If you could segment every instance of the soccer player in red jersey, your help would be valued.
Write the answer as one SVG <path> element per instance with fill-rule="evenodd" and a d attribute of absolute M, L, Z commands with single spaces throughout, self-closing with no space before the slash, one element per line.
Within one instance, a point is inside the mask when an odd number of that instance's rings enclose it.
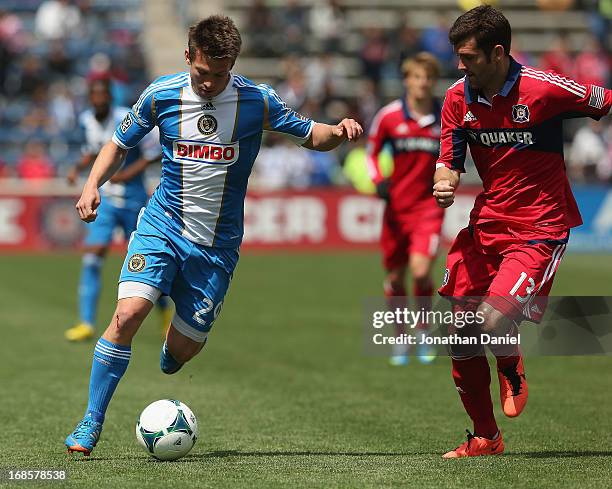
<path fill-rule="evenodd" d="M 562 125 L 565 118 L 588 116 L 597 119 L 609 113 L 612 102 L 612 91 L 595 85 L 584 85 L 553 72 L 544 72 L 519 64 L 510 56 L 511 28 L 503 14 L 491 6 L 480 6 L 461 15 L 450 29 L 449 38 L 459 59 L 458 67 L 466 76 L 448 88 L 442 111 L 441 151 L 434 178 L 434 196 L 442 209 L 452 205 L 460 178 L 468 144 L 484 189 L 477 197 L 468 226 L 459 233 L 448 254 L 443 285 L 439 293 L 451 299 L 455 310 L 472 309 L 479 313 L 482 320 L 472 331 L 515 337 L 519 322 L 526 319 L 536 323 L 541 319 L 554 276 L 567 244 L 570 228 L 580 225 L 582 221 L 566 175 L 563 153 Z M 446 454 L 445 458 L 498 454 L 504 451 L 503 439 L 494 418 L 490 389 L 490 371 L 483 345 L 455 345 L 451 347 L 453 377 L 462 402 L 474 425 L 474 434 L 468 434 L 468 441 Z M 528 394 L 522 357 L 518 345 L 488 346 L 496 358 L 502 408 L 507 417 L 518 416 L 525 406 Z M 469 334 L 456 328 L 458 334 Z"/>
<path fill-rule="evenodd" d="M 368 171 L 377 188 L 377 194 L 387 202 L 383 219 L 381 242 L 384 266 L 387 272 L 384 284 L 384 291 L 392 308 L 407 305 L 398 303 L 406 297 L 405 281 L 406 269 L 410 269 L 417 309 L 430 309 L 432 292 L 431 267 L 437 252 L 444 212 L 431 196 L 431 184 L 439 151 L 440 127 L 440 104 L 433 98 L 433 90 L 440 71 L 439 64 L 435 57 L 428 53 L 420 53 L 401 64 L 406 95 L 382 108 L 375 117 L 370 128 L 367 152 Z M 394 161 L 394 171 L 388 179 L 383 176 L 379 167 L 378 156 L 385 144 L 390 144 Z M 407 349 L 404 345 L 395 345 L 391 361 L 392 365 L 402 365 L 408 362 Z M 434 359 L 431 349 L 419 344 L 418 357 L 421 362 L 427 363 Z M 426 325 L 418 325 L 421 335 L 426 333 Z M 398 336 L 405 331 L 398 324 Z"/>

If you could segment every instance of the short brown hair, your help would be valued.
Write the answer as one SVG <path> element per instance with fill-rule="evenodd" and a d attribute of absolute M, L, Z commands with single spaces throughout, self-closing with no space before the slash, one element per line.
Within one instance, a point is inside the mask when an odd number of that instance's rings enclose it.
<path fill-rule="evenodd" d="M 199 50 L 205 55 L 210 58 L 220 59 L 227 58 L 235 60 L 239 55 L 242 43 L 240 34 L 232 19 L 226 16 L 214 15 L 202 20 L 189 28 L 188 39 L 189 60 L 194 61 L 196 54 L 196 50 Z"/>
<path fill-rule="evenodd" d="M 497 45 L 501 45 L 504 49 L 506 56 L 510 55 L 511 41 L 511 28 L 507 19 L 500 11 L 489 5 L 481 5 L 466 12 L 456 19 L 449 32 L 449 41 L 455 47 L 460 43 L 474 36 L 478 48 L 483 50 L 489 61 L 493 48 Z"/>
<path fill-rule="evenodd" d="M 440 74 L 440 63 L 434 55 L 428 52 L 420 52 L 414 56 L 403 61 L 401 67 L 401 72 L 404 77 L 408 76 L 416 66 L 421 66 L 434 78 L 439 78 Z"/>

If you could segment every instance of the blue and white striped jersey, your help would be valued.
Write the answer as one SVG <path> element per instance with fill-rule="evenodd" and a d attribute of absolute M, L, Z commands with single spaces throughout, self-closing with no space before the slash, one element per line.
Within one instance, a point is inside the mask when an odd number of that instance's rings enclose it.
<path fill-rule="evenodd" d="M 117 126 L 124 118 L 130 109 L 123 107 L 112 107 L 109 114 L 105 120 L 99 122 L 95 116 L 93 110 L 89 109 L 80 114 L 79 123 L 84 136 L 84 143 L 81 150 L 85 154 L 97 155 L 103 146 L 112 136 Z M 105 183 L 101 188 L 101 195 L 110 201 L 115 207 L 132 209 L 137 210 L 143 207 L 148 197 L 143 180 L 142 173 L 123 183 Z M 160 151 L 159 146 L 155 140 L 153 133 L 128 152 L 123 167 L 129 166 L 142 157 L 151 159 L 158 155 Z"/>
<path fill-rule="evenodd" d="M 227 86 L 222 93 L 211 99 L 201 98 L 192 90 L 189 72 L 160 77 L 146 89 L 115 132 L 113 142 L 125 149 L 134 147 L 154 126 L 158 125 L 163 154 L 161 182 L 147 206 L 146 212 L 161 224 L 176 226 L 187 239 L 201 245 L 234 249 L 240 245 L 243 234 L 244 202 L 249 175 L 259 150 L 263 130 L 285 133 L 298 144 L 303 144 L 310 136 L 314 122 L 305 118 L 286 106 L 273 89 L 266 85 L 257 85 L 241 76 L 232 74 Z"/>

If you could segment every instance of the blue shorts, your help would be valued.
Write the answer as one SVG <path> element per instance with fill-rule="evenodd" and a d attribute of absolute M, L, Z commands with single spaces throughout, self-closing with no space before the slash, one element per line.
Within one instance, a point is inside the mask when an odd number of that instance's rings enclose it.
<path fill-rule="evenodd" d="M 115 207 L 104 198 L 97 210 L 98 216 L 95 221 L 86 226 L 86 234 L 83 245 L 88 246 L 104 246 L 109 245 L 112 241 L 113 235 L 115 228 L 120 227 L 123 231 L 126 240 L 136 228 L 136 226 L 139 210 Z"/>
<path fill-rule="evenodd" d="M 186 239 L 175 226 L 158 223 L 144 210 L 139 218 L 137 229 L 130 239 L 128 250 L 120 275 L 120 298 L 129 297 L 122 290 L 122 282 L 136 282 L 149 285 L 170 296 L 175 303 L 176 311 L 172 324 L 178 331 L 196 341 L 204 341 L 220 311 L 239 257 L 238 248 L 215 248 L 199 245 Z M 133 295 L 149 298 L 150 296 L 137 294 Z"/>

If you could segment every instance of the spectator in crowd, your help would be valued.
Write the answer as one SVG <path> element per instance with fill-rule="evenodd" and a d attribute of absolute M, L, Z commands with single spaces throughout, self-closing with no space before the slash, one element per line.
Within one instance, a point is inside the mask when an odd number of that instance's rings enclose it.
<path fill-rule="evenodd" d="M 60 131 L 66 132 L 71 130 L 75 127 L 76 121 L 76 110 L 74 101 L 66 83 L 60 81 L 53 84 L 50 88 L 49 114 L 53 122 L 56 124 Z"/>
<path fill-rule="evenodd" d="M 287 0 L 284 6 L 279 9 L 279 13 L 277 25 L 282 26 L 283 30 L 283 46 L 286 52 L 290 54 L 294 53 L 299 54 L 303 53 L 307 47 L 307 37 L 308 33 L 307 18 L 308 11 L 300 0 Z"/>
<path fill-rule="evenodd" d="M 319 50 L 326 52 L 336 52 L 341 50 L 341 45 L 346 33 L 346 20 L 344 11 L 341 6 L 339 0 L 318 0 L 311 8 L 309 16 L 309 24 L 310 30 L 314 38 L 319 42 L 320 46 Z"/>
<path fill-rule="evenodd" d="M 389 55 L 388 43 L 383 30 L 378 28 L 368 28 L 363 31 L 363 43 L 359 54 L 362 65 L 362 72 L 365 77 L 373 82 L 378 91 L 381 79 L 383 67 Z"/>
<path fill-rule="evenodd" d="M 282 100 L 284 100 L 288 106 L 295 110 L 300 110 L 306 101 L 307 95 L 306 85 L 304 73 L 299 59 L 293 56 L 288 56 L 283 61 L 283 69 L 284 73 L 283 80 L 277 87 L 277 91 Z"/>
<path fill-rule="evenodd" d="M 27 180 L 45 180 L 53 177 L 55 173 L 54 166 L 47 155 L 45 144 L 40 141 L 32 140 L 25 144 L 23 153 L 16 166 L 17 173 L 20 178 Z"/>
<path fill-rule="evenodd" d="M 53 78 L 58 79 L 65 78 L 70 75 L 72 68 L 72 62 L 69 57 L 63 42 L 58 40 L 50 41 L 49 52 L 46 58 L 47 62 L 47 67 L 52 77 Z"/>
<path fill-rule="evenodd" d="M 306 64 L 304 70 L 304 74 L 306 78 L 306 86 L 308 97 L 313 98 L 320 101 L 328 97 L 330 93 L 335 95 L 341 92 L 346 81 L 345 60 L 336 58 L 330 52 L 324 52 L 310 59 Z"/>
<path fill-rule="evenodd" d="M 272 56 L 279 53 L 280 45 L 280 41 L 277 34 L 278 29 L 270 9 L 266 4 L 264 0 L 253 0 L 248 10 L 246 25 L 250 40 L 249 49 L 255 56 Z"/>
<path fill-rule="evenodd" d="M 41 39 L 47 41 L 76 37 L 79 33 L 82 20 L 79 8 L 70 0 L 45 0 L 40 6 L 37 11 L 35 19 L 35 33 Z"/>
<path fill-rule="evenodd" d="M 588 124 L 581 127 L 575 135 L 569 153 L 569 161 L 570 175 L 575 179 L 584 182 L 591 183 L 603 180 L 608 180 L 610 176 L 609 146 L 612 141 L 606 141 L 606 130 L 605 123 L 601 121 L 590 120 Z"/>
<path fill-rule="evenodd" d="M 19 72 L 18 79 L 19 78 L 17 95 L 27 98 L 31 97 L 38 88 L 46 85 L 46 76 L 43 65 L 40 58 L 32 54 L 28 54 L 23 58 Z"/>
<path fill-rule="evenodd" d="M 573 79 L 575 76 L 574 62 L 569 47 L 569 40 L 567 34 L 562 31 L 557 34 L 550 51 L 545 52 L 542 56 L 539 65 L 542 70 L 551 70 L 569 77 Z"/>
<path fill-rule="evenodd" d="M 608 86 L 608 81 L 610 74 L 610 59 L 608 55 L 604 50 L 598 39 L 591 34 L 586 40 L 584 48 L 577 56 L 575 60 L 575 66 L 576 80 L 584 84 L 592 84 L 604 87 Z"/>
<path fill-rule="evenodd" d="M 400 72 L 400 68 L 404 60 L 412 57 L 421 51 L 423 51 L 417 31 L 413 28 L 412 28 L 408 22 L 404 22 L 393 36 L 394 41 L 390 47 L 390 57 L 394 63 L 394 70 L 399 78 Z"/>
<path fill-rule="evenodd" d="M 450 26 L 447 18 L 444 12 L 437 13 L 437 20 L 436 24 L 427 27 L 423 29 L 420 42 L 422 49 L 434 55 L 440 62 L 442 66 L 444 76 L 448 76 L 457 72 L 454 52 L 448 38 L 448 34 Z"/>

